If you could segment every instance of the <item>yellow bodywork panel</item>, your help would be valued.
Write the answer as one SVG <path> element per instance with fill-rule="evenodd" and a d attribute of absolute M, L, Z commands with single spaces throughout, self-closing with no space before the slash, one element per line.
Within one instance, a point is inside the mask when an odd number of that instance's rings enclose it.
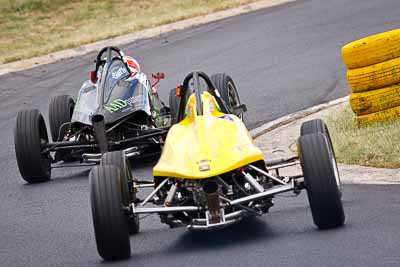
<path fill-rule="evenodd" d="M 260 160 L 264 160 L 263 153 L 253 143 L 253 141 L 247 129 L 243 123 L 237 116 L 230 114 L 225 114 L 220 112 L 216 101 L 212 95 L 207 92 L 203 92 L 201 97 L 203 105 L 203 115 L 198 116 L 196 110 L 196 102 L 194 94 L 189 98 L 186 108 L 186 117 L 180 122 L 171 127 L 167 136 L 161 157 L 153 170 L 153 176 L 159 176 L 192 179 L 198 179 L 207 178 L 222 174 Z"/>

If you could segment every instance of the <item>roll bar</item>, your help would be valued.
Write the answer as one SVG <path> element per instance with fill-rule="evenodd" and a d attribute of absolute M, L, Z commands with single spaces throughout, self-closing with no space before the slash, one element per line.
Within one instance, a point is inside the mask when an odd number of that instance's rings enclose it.
<path fill-rule="evenodd" d="M 133 75 L 130 69 L 124 59 L 124 54 L 119 48 L 111 46 L 108 47 L 105 47 L 101 49 L 96 58 L 95 64 L 96 63 L 94 74 L 95 73 L 96 75 L 99 68 L 104 62 L 105 61 L 101 59 L 105 52 L 106 54 L 107 52 L 107 58 L 105 62 L 105 65 L 107 68 L 103 70 L 103 74 L 102 75 L 103 77 L 107 77 L 109 70 L 110 64 L 112 60 L 112 53 L 113 51 L 118 54 L 118 55 L 125 66 L 126 70 L 128 71 L 129 75 Z M 100 106 L 102 106 L 104 97 L 104 93 L 105 79 L 103 78 L 100 83 L 98 89 L 99 87 L 99 94 L 98 94 Z"/>
<path fill-rule="evenodd" d="M 185 103 L 188 95 L 189 82 L 193 77 L 194 85 L 194 89 L 196 100 L 196 109 L 197 115 L 203 115 L 203 110 L 201 98 L 200 86 L 199 77 L 204 79 L 207 85 L 208 89 L 207 91 L 215 98 L 219 106 L 224 113 L 232 113 L 232 111 L 222 98 L 219 92 L 216 88 L 214 84 L 207 74 L 203 72 L 199 71 L 195 71 L 190 73 L 185 77 L 182 88 L 181 95 L 181 99 L 179 105 L 178 122 L 184 118 L 185 107 Z"/>
<path fill-rule="evenodd" d="M 127 63 L 124 61 L 123 60 L 124 56 L 125 56 L 122 50 L 117 47 L 112 46 L 106 47 L 105 47 L 100 50 L 96 58 L 95 64 L 96 62 L 95 70 L 96 74 L 98 70 L 102 63 L 102 59 L 101 59 L 104 53 L 107 52 L 107 59 L 106 63 L 110 63 L 109 62 L 111 59 L 111 51 L 112 51 L 116 52 L 124 63 L 128 71 L 130 72 L 130 70 L 128 67 Z"/>

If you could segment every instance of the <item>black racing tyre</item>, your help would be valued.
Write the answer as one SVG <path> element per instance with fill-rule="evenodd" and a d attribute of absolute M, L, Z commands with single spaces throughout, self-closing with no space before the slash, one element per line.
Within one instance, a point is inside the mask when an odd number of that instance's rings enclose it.
<path fill-rule="evenodd" d="M 135 200 L 136 196 L 134 191 L 129 189 L 129 185 L 132 184 L 132 173 L 131 166 L 129 160 L 125 156 L 124 151 L 115 151 L 111 152 L 108 152 L 102 155 L 100 165 L 114 165 L 119 169 L 120 173 L 121 184 L 122 200 L 124 206 L 127 207 Z M 133 215 L 128 217 L 129 229 L 129 233 L 133 235 L 138 233 L 140 228 L 139 217 L 138 215 Z"/>
<path fill-rule="evenodd" d="M 23 110 L 18 112 L 17 116 L 16 125 L 14 131 L 14 143 L 17 162 L 19 170 L 23 179 L 29 183 L 36 183 L 48 181 L 51 177 L 51 159 L 49 153 L 42 153 L 43 147 L 49 141 L 46 126 L 43 117 L 38 110 L 34 109 L 35 110 Z"/>
<path fill-rule="evenodd" d="M 66 95 L 59 95 L 61 96 L 56 96 L 51 99 L 49 107 L 49 124 L 52 138 L 53 142 L 60 141 L 65 134 L 67 128 L 59 129 L 63 124 L 71 121 L 72 116 L 75 105 L 74 100 L 70 96 Z"/>
<path fill-rule="evenodd" d="M 107 152 L 103 154 L 101 158 L 100 165 L 113 165 L 118 168 L 119 172 L 120 170 L 121 186 L 122 198 L 124 206 L 128 206 L 130 204 L 131 200 L 130 192 L 128 186 L 129 180 L 132 180 L 131 168 L 129 162 L 127 161 L 123 151 L 114 151 L 112 152 Z"/>
<path fill-rule="evenodd" d="M 299 137 L 298 148 L 301 167 L 303 172 L 305 185 L 309 201 L 314 222 L 317 227 L 321 229 L 326 229 L 340 226 L 344 224 L 345 217 L 338 184 L 339 175 L 335 170 L 333 159 L 334 155 L 330 150 L 326 136 L 321 133 L 313 133 Z"/>
<path fill-rule="evenodd" d="M 219 73 L 212 75 L 210 78 L 216 87 L 216 89 L 220 92 L 221 96 L 221 97 L 228 106 L 232 109 L 239 106 L 241 104 L 238 92 L 236 87 L 231 77 L 228 75 L 224 73 Z M 239 118 L 243 120 L 243 114 L 242 112 L 238 114 L 236 114 Z"/>
<path fill-rule="evenodd" d="M 179 110 L 180 97 L 176 96 L 176 89 L 172 89 L 170 92 L 169 99 L 169 105 L 171 116 L 172 124 L 178 123 L 177 122 L 178 118 Z"/>
<path fill-rule="evenodd" d="M 91 205 L 95 236 L 98 253 L 104 260 L 108 261 L 119 260 L 129 258 L 131 254 L 130 245 L 128 224 L 124 210 L 122 200 L 120 173 L 116 167 L 111 165 L 101 165 L 93 168 L 89 175 Z"/>
<path fill-rule="evenodd" d="M 301 136 L 309 134 L 318 132 L 329 135 L 326 124 L 320 119 L 312 119 L 314 120 L 307 121 L 301 124 L 300 134 Z"/>
<path fill-rule="evenodd" d="M 330 151 L 331 151 L 334 157 L 333 159 L 335 168 L 335 172 L 339 173 L 338 172 L 338 167 L 334 150 L 330 135 L 327 125 L 325 124 L 323 120 L 319 119 L 315 119 L 313 120 L 307 121 L 303 123 L 302 123 L 300 131 L 300 136 L 303 136 L 308 134 L 317 133 L 321 133 L 325 135 L 327 139 Z M 338 183 L 339 191 L 342 192 L 342 187 L 340 179 L 340 177 Z"/>

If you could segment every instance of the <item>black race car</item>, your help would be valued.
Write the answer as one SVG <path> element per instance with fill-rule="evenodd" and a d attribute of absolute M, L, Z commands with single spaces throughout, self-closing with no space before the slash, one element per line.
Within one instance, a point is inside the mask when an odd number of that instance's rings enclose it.
<path fill-rule="evenodd" d="M 28 183 L 42 182 L 49 180 L 51 176 L 51 169 L 57 167 L 78 166 L 73 164 L 59 164 L 63 162 L 74 162 L 79 161 L 79 166 L 99 163 L 103 153 L 108 151 L 123 150 L 127 157 L 144 156 L 160 153 L 161 147 L 172 121 L 170 109 L 160 99 L 154 85 L 164 78 L 164 74 L 157 73 L 152 75 L 153 85 L 148 77 L 131 63 L 132 58 L 125 56 L 121 50 L 115 47 L 105 47 L 97 54 L 95 70 L 91 72 L 91 79 L 84 82 L 80 89 L 75 103 L 72 97 L 63 95 L 52 98 L 49 108 L 49 115 L 50 131 L 53 142 L 49 139 L 45 121 L 38 109 L 24 110 L 18 112 L 14 136 L 16 157 L 21 175 Z"/>

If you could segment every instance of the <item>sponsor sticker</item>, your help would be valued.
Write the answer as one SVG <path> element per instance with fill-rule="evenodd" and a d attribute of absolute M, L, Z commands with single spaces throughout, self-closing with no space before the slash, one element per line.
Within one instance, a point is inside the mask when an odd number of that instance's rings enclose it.
<path fill-rule="evenodd" d="M 136 95 L 138 96 L 133 96 L 125 100 L 121 99 L 117 99 L 103 106 L 108 112 L 112 113 L 120 110 L 126 107 L 131 107 L 135 105 L 135 103 L 142 102 L 144 101 L 144 99 L 143 95 Z"/>
<path fill-rule="evenodd" d="M 228 120 L 233 122 L 235 120 L 228 115 L 222 115 L 224 116 L 220 116 L 217 118 Z"/>
<path fill-rule="evenodd" d="M 112 72 L 112 78 L 117 79 L 118 79 L 123 75 L 127 73 L 127 71 L 125 67 L 123 67 L 119 68 L 116 72 Z"/>

